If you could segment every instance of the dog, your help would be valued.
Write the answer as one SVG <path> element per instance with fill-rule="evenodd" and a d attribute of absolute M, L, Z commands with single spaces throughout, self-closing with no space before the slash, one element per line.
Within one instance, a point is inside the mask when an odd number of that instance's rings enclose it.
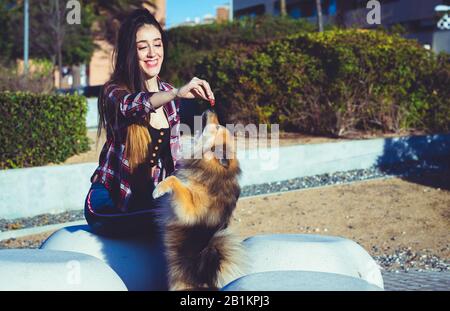
<path fill-rule="evenodd" d="M 242 269 L 244 265 L 244 252 L 240 240 L 227 228 L 241 191 L 238 181 L 241 171 L 234 147 L 234 140 L 228 129 L 220 125 L 216 113 L 212 110 L 207 110 L 201 115 L 204 121 L 202 134 L 194 144 L 193 152 L 190 159 L 182 159 L 180 168 L 172 175 L 163 180 L 156 186 L 152 195 L 156 199 L 164 196 L 169 193 L 168 199 L 159 205 L 159 224 L 161 225 L 168 267 L 168 280 L 169 290 L 217 290 L 233 280 L 243 275 Z"/>

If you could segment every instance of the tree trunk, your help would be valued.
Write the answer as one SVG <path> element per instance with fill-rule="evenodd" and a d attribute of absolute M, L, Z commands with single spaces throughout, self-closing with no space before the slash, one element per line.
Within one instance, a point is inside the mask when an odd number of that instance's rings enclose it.
<path fill-rule="evenodd" d="M 62 38 L 61 19 L 61 15 L 59 3 L 59 0 L 54 0 L 55 2 L 56 25 L 56 40 L 57 58 L 59 73 L 59 88 L 62 88 L 63 73 L 62 62 Z"/>

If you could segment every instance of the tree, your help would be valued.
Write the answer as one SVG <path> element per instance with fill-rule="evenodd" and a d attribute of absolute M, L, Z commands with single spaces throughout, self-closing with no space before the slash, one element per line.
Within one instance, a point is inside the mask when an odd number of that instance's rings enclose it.
<path fill-rule="evenodd" d="M 135 9 L 146 7 L 156 8 L 155 0 L 83 0 L 83 4 L 89 5 L 94 9 L 94 14 L 98 17 L 97 21 L 99 24 L 98 30 L 95 31 L 94 35 L 105 39 L 110 43 L 115 45 L 116 35 L 121 21 L 123 21 L 128 14 L 130 12 Z"/>
<path fill-rule="evenodd" d="M 7 63 L 11 61 L 14 49 L 14 26 L 12 22 L 14 14 L 17 14 L 17 7 L 15 7 L 10 3 L 6 1 L 0 1 L 0 52 L 0 62 Z"/>
<path fill-rule="evenodd" d="M 49 59 L 56 65 L 60 58 L 63 65 L 75 65 L 89 61 L 91 57 L 95 47 L 93 40 L 91 29 L 95 16 L 92 8 L 88 5 L 81 5 L 81 24 L 77 24 L 69 25 L 65 20 L 67 14 L 66 1 L 56 0 L 42 0 L 31 2 L 29 15 L 30 21 L 30 39 L 29 43 L 30 49 L 30 58 Z M 13 60 L 22 58 L 23 48 L 23 4 L 21 3 L 12 8 L 15 10 L 10 19 L 10 24 L 15 26 L 8 30 L 13 40 L 14 51 L 9 57 Z"/>
<path fill-rule="evenodd" d="M 50 60 L 62 70 L 63 65 L 76 65 L 89 62 L 95 48 L 94 39 L 96 35 L 106 39 L 110 42 L 114 43 L 118 26 L 127 14 L 133 9 L 141 8 L 145 5 L 149 7 L 155 7 L 154 0 L 81 0 L 81 24 L 69 25 L 66 21 L 67 12 L 65 0 L 40 0 L 38 1 L 30 1 L 29 12 L 30 38 L 29 42 L 30 58 L 46 59 Z M 12 63 L 23 57 L 23 1 L 0 0 L 0 40 L 1 60 Z M 96 22 L 101 26 L 96 31 L 93 26 Z"/>

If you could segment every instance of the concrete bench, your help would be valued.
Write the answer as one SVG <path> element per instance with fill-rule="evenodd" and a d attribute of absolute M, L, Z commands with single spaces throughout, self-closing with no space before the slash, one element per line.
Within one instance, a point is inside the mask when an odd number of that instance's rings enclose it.
<path fill-rule="evenodd" d="M 101 291 L 105 290 L 112 291 L 126 291 L 127 288 L 119 276 L 106 264 L 102 261 L 96 258 L 85 254 L 73 252 L 50 250 L 22 249 L 0 250 L 0 291 Z"/>
<path fill-rule="evenodd" d="M 92 233 L 88 225 L 82 225 L 78 226 L 72 226 L 61 229 L 52 234 L 40 247 L 43 250 L 61 250 L 82 253 L 95 257 L 101 260 L 111 267 L 120 277 L 126 285 L 129 290 L 146 290 L 150 291 L 157 290 L 167 290 L 166 268 L 166 264 L 161 237 L 157 236 L 149 236 L 146 240 L 145 238 L 139 239 L 135 237 L 125 238 L 112 238 L 100 236 Z"/>
<path fill-rule="evenodd" d="M 369 288 L 371 284 L 383 289 L 383 283 L 380 271 L 375 262 L 367 252 L 355 242 L 344 238 L 314 235 L 292 234 L 276 234 L 272 235 L 261 235 L 248 238 L 243 242 L 247 251 L 248 263 L 246 274 L 250 275 L 263 272 L 278 271 L 310 271 L 335 274 L 350 277 L 350 280 L 360 280 L 364 283 L 355 283 L 355 289 L 357 284 L 366 284 L 360 289 Z M 88 226 L 74 226 L 64 228 L 56 232 L 45 241 L 40 248 L 44 250 L 62 250 L 87 254 L 103 260 L 119 275 L 129 290 L 167 290 L 166 274 L 167 268 L 160 237 L 156 237 L 139 240 L 135 238 L 111 238 L 101 237 L 91 233 Z M 275 277 L 281 277 L 284 273 Z"/>
<path fill-rule="evenodd" d="M 383 289 L 360 279 L 340 274 L 310 271 L 291 271 L 285 270 L 283 271 L 274 271 L 255 273 L 244 276 L 230 283 L 220 290 L 224 291 L 380 291 Z"/>
<path fill-rule="evenodd" d="M 371 256 L 357 243 L 351 240 L 339 237 L 308 234 L 272 234 L 270 235 L 260 235 L 251 237 L 245 240 L 244 244 L 251 259 L 248 274 L 271 271 L 277 271 L 294 270 L 324 272 L 339 274 L 360 279 L 381 288 L 384 288 L 383 282 L 380 270 L 378 266 Z"/>

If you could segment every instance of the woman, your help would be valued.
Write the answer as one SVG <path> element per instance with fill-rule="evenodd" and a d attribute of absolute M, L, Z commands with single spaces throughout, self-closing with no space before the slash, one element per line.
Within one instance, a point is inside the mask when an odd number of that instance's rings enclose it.
<path fill-rule="evenodd" d="M 98 166 L 91 178 L 92 184 L 85 201 L 85 218 L 95 233 L 109 235 L 117 235 L 134 234 L 152 228 L 152 208 L 154 204 L 152 193 L 155 186 L 178 169 L 180 155 L 179 112 L 180 99 L 200 98 L 205 100 L 214 101 L 214 95 L 207 81 L 196 78 L 178 89 L 160 80 L 159 75 L 166 51 L 167 43 L 164 31 L 154 17 L 144 8 L 132 12 L 120 26 L 116 48 L 114 52 L 115 66 L 111 79 L 104 85 L 98 101 L 99 116 L 98 137 L 104 128 L 106 131 L 106 141 L 101 152 Z"/>

